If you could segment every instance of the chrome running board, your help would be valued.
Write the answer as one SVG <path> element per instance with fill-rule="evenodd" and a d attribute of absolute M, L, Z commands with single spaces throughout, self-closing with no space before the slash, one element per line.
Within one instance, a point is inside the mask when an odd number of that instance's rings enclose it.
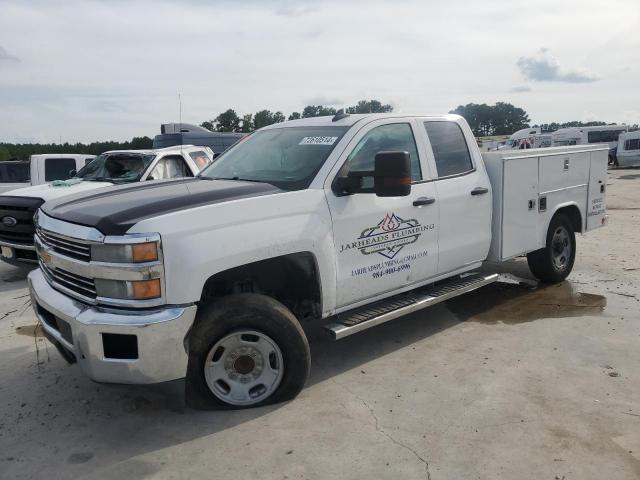
<path fill-rule="evenodd" d="M 324 326 L 334 340 L 338 340 L 348 336 L 416 311 L 436 304 L 477 289 L 498 280 L 499 274 L 470 273 L 455 277 L 427 287 L 423 287 L 363 306 L 340 314 L 335 317 L 335 321 Z"/>

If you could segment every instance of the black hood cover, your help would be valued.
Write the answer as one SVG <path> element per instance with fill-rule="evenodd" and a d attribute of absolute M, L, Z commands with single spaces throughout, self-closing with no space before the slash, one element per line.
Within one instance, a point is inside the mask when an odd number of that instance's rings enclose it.
<path fill-rule="evenodd" d="M 64 221 L 96 228 L 106 235 L 123 235 L 135 224 L 144 219 L 184 209 L 238 199 L 277 193 L 283 191 L 270 184 L 240 181 L 192 179 L 156 181 L 141 184 L 125 185 L 98 189 L 92 194 L 82 193 L 46 202 L 41 208 L 47 215 Z"/>

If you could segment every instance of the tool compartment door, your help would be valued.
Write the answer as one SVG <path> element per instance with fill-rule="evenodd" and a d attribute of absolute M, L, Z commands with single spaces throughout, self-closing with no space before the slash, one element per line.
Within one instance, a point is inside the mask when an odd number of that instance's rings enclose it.
<path fill-rule="evenodd" d="M 587 231 L 604 226 L 606 217 L 606 204 L 605 199 L 607 172 L 608 152 L 604 150 L 590 152 L 590 165 L 587 207 L 587 214 L 586 229 Z"/>
<path fill-rule="evenodd" d="M 505 260 L 540 248 L 538 244 L 538 207 L 537 203 L 538 195 L 538 157 L 524 157 L 522 158 L 511 158 L 503 160 L 503 170 L 502 223 L 501 227 L 502 237 L 501 259 Z"/>

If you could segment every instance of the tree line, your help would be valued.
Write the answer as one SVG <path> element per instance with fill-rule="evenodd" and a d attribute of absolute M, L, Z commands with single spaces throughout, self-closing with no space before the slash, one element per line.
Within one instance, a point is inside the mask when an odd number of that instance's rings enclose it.
<path fill-rule="evenodd" d="M 90 144 L 78 143 L 73 144 L 67 143 L 48 143 L 44 144 L 38 143 L 22 143 L 18 144 L 8 143 L 0 143 L 0 161 L 10 160 L 14 159 L 23 160 L 28 159 L 31 155 L 49 153 L 65 153 L 88 154 L 97 155 L 106 151 L 113 150 L 151 149 L 153 144 L 153 140 L 145 135 L 141 137 L 133 137 L 131 141 L 120 142 L 112 141 L 103 141 L 88 143 Z"/>
<path fill-rule="evenodd" d="M 509 135 L 521 129 L 528 128 L 540 127 L 543 132 L 552 132 L 561 128 L 574 127 L 600 126 L 613 124 L 601 121 L 581 122 L 583 121 L 555 122 L 530 125 L 530 119 L 526 111 L 509 103 L 498 102 L 494 105 L 470 103 L 466 105 L 461 105 L 448 113 L 461 115 L 466 119 L 476 137 L 503 135 Z M 638 124 L 629 125 L 629 130 L 639 130 Z"/>
<path fill-rule="evenodd" d="M 202 122 L 201 126 L 211 131 L 224 132 L 234 132 L 249 133 L 260 128 L 273 124 L 295 119 L 323 116 L 333 116 L 338 112 L 334 107 L 319 105 L 308 105 L 303 108 L 301 112 L 293 112 L 287 117 L 280 111 L 273 112 L 267 109 L 261 110 L 253 114 L 251 113 L 239 115 L 234 109 L 230 108 L 220 114 L 215 118 Z M 393 111 L 393 107 L 388 104 L 384 104 L 377 100 L 359 100 L 357 104 L 344 109 L 347 113 L 355 114 L 364 113 L 384 113 Z"/>
<path fill-rule="evenodd" d="M 525 110 L 505 102 L 498 102 L 494 105 L 469 103 L 465 105 L 460 105 L 449 112 L 463 116 L 469 124 L 475 136 L 509 135 L 518 130 L 530 127 L 530 118 Z M 265 126 L 290 120 L 313 117 L 334 115 L 338 112 L 334 107 L 322 105 L 307 105 L 300 111 L 293 112 L 285 117 L 282 111 L 260 110 L 254 113 L 239 115 L 234 109 L 230 108 L 211 119 L 201 123 L 202 127 L 219 132 L 238 132 L 249 133 Z M 50 144 L 30 143 L 15 144 L 9 143 L 0 143 L 0 161 L 12 159 L 28 159 L 30 155 L 45 153 L 64 153 L 99 154 L 109 150 L 152 149 L 153 140 L 145 135 L 125 142 L 105 141 L 93 142 L 88 144 L 78 143 Z M 348 114 L 393 112 L 393 106 L 374 100 L 360 100 L 356 104 L 345 109 Z M 568 122 L 555 122 L 532 125 L 541 128 L 543 132 L 551 132 L 560 128 L 571 127 L 607 125 L 607 122 L 592 122 L 570 121 Z M 629 130 L 639 130 L 639 125 L 630 125 Z"/>

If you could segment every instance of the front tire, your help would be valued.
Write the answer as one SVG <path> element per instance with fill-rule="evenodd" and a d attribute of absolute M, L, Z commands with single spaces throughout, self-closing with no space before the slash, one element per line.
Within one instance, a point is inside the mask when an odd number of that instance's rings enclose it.
<path fill-rule="evenodd" d="M 551 283 L 555 283 L 563 281 L 571 272 L 575 261 L 576 244 L 575 235 L 572 224 L 568 217 L 563 214 L 556 214 L 552 219 L 548 229 L 545 248 L 532 252 L 527 255 L 527 259 L 529 267 L 534 276 L 543 281 Z"/>
<path fill-rule="evenodd" d="M 296 317 L 282 303 L 263 295 L 247 293 L 227 296 L 211 304 L 202 306 L 195 324 L 189 336 L 189 358 L 186 387 L 187 404 L 196 408 L 249 408 L 292 399 L 301 391 L 308 377 L 310 368 L 310 351 L 307 339 Z"/>

